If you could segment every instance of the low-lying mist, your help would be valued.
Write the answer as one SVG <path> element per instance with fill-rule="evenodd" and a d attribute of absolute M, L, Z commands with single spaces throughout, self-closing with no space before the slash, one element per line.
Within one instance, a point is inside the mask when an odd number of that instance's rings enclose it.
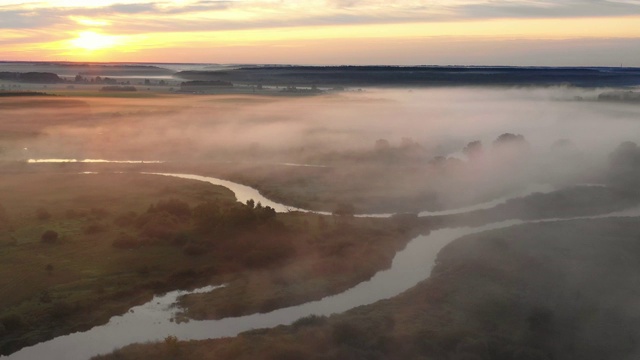
<path fill-rule="evenodd" d="M 607 157 L 622 141 L 631 140 L 640 132 L 640 105 L 598 101 L 598 95 L 607 90 L 558 87 L 492 88 L 470 87 L 466 88 L 393 89 L 371 89 L 314 96 L 189 95 L 159 96 L 150 98 L 48 97 L 44 99 L 3 99 L 0 104 L 2 121 L 1 158 L 7 160 L 50 158 L 235 162 L 264 164 L 287 163 L 326 165 L 333 169 L 344 168 L 343 176 L 332 176 L 333 181 L 351 181 L 351 187 L 367 182 L 376 183 L 375 192 L 386 191 L 399 198 L 420 194 L 437 194 L 439 206 L 448 207 L 481 200 L 515 187 L 538 182 L 556 183 L 598 181 L 601 169 L 607 167 Z"/>

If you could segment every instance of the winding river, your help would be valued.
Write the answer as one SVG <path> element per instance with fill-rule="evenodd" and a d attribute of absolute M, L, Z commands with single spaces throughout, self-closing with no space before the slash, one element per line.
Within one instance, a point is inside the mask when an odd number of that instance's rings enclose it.
<path fill-rule="evenodd" d="M 343 312 L 358 306 L 365 305 L 395 296 L 411 288 L 429 276 L 439 251 L 450 242 L 462 236 L 526 223 L 520 220 L 509 220 L 476 227 L 447 228 L 433 231 L 429 234 L 412 239 L 403 250 L 396 254 L 390 268 L 379 272 L 370 279 L 342 293 L 297 306 L 279 309 L 268 313 L 216 320 L 175 322 L 174 317 L 179 310 L 175 305 L 179 297 L 190 292 L 175 291 L 156 297 L 148 303 L 132 308 L 128 313 L 111 318 L 107 324 L 95 327 L 87 331 L 63 336 L 25 348 L 3 359 L 50 359 L 83 360 L 95 355 L 110 352 L 116 348 L 133 343 L 161 340 L 170 335 L 186 340 L 206 339 L 233 336 L 241 332 L 258 328 L 266 328 L 291 323 L 300 318 L 310 315 L 327 315 Z M 230 188 L 242 202 L 251 198 L 279 211 L 302 210 L 288 207 L 265 198 L 256 190 L 246 186 L 214 178 L 183 174 L 157 174 L 210 182 Z M 458 210 L 450 210 L 446 213 L 463 212 L 494 206 L 509 199 L 505 198 Z M 596 218 L 622 216 L 640 216 L 640 208 L 585 218 Z M 213 291 L 220 286 L 211 286 L 191 291 L 198 293 Z M 564 219 L 548 219 L 529 222 L 568 220 Z"/>
<path fill-rule="evenodd" d="M 414 286 L 428 276 L 440 249 L 453 240 L 461 236 L 486 230 L 496 229 L 521 223 L 521 221 L 507 221 L 475 228 L 460 228 L 436 230 L 425 236 L 416 237 L 401 251 L 397 253 L 390 269 L 379 272 L 372 278 L 342 293 L 297 306 L 279 309 L 269 313 L 207 321 L 193 321 L 178 323 L 171 321 L 177 310 L 170 306 L 182 293 L 172 292 L 162 297 L 157 297 L 148 303 L 134 308 L 129 313 L 114 317 L 105 325 L 95 327 L 89 331 L 64 336 L 26 348 L 12 355 L 7 359 L 32 359 L 47 358 L 76 360 L 87 359 L 94 355 L 110 352 L 115 348 L 138 342 L 160 340 L 171 334 L 185 340 L 194 340 L 232 336 L 251 329 L 272 327 L 284 324 L 289 324 L 298 319 L 312 314 L 325 315 L 343 312 L 352 308 L 392 297 Z M 209 288 L 196 290 L 199 292 L 213 290 Z"/>
<path fill-rule="evenodd" d="M 288 206 L 271 200 L 265 197 L 257 190 L 248 186 L 229 181 L 211 177 L 188 174 L 162 173 L 145 173 L 148 174 L 168 176 L 207 182 L 216 185 L 224 186 L 234 192 L 236 198 L 239 202 L 246 203 L 247 200 L 253 199 L 256 203 L 259 202 L 264 206 L 269 206 L 273 208 L 278 212 L 298 211 L 305 212 L 312 212 L 324 215 L 330 215 L 330 212 L 315 211 Z M 489 209 L 498 205 L 506 202 L 511 199 L 523 197 L 536 193 L 548 193 L 557 190 L 553 187 L 545 184 L 531 184 L 522 190 L 493 200 L 461 208 L 437 211 L 423 211 L 417 215 L 422 216 L 446 215 L 463 213 L 476 210 Z M 385 214 L 358 214 L 357 217 L 391 217 L 394 213 L 387 213 Z"/>

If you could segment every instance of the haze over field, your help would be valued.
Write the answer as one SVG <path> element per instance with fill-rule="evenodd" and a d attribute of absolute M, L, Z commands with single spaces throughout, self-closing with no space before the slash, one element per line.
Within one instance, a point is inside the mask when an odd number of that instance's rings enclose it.
<path fill-rule="evenodd" d="M 638 213 L 640 209 L 640 8 L 639 0 L 397 0 L 81 0 L 0 0 L 0 359 L 159 359 L 324 359 L 572 360 L 635 359 L 640 352 Z"/>
<path fill-rule="evenodd" d="M 365 91 L 299 98 L 246 96 L 192 97 L 186 96 L 160 99 L 48 98 L 32 109 L 33 99 L 11 99 L 2 103 L 5 122 L 14 122 L 17 133 L 20 126 L 37 125 L 38 131 L 34 138 L 21 140 L 11 150 L 12 157 L 132 157 L 168 159 L 207 156 L 215 158 L 218 151 L 227 156 L 238 150 L 246 151 L 256 147 L 279 154 L 283 160 L 298 160 L 300 148 L 324 152 L 369 149 L 377 139 L 387 139 L 392 144 L 399 144 L 402 138 L 409 138 L 439 156 L 460 150 L 470 141 L 481 140 L 488 144 L 504 132 L 523 134 L 537 152 L 548 150 L 558 139 L 569 138 L 583 151 L 607 151 L 637 129 L 638 107 L 632 104 L 600 102 L 596 98 L 605 90 L 552 87 L 548 88 L 497 89 L 475 88 L 400 89 L 395 90 L 369 89 Z"/>
<path fill-rule="evenodd" d="M 5 160 L 50 159 L 93 159 L 189 162 L 202 161 L 263 164 L 290 163 L 330 166 L 324 173 L 360 168 L 365 173 L 395 171 L 404 172 L 388 187 L 402 190 L 407 196 L 435 186 L 442 206 L 464 205 L 504 191 L 498 189 L 504 185 L 508 189 L 539 183 L 562 183 L 579 179 L 586 182 L 599 181 L 601 169 L 606 169 L 608 155 L 621 141 L 632 140 L 630 134 L 640 133 L 639 109 L 635 104 L 599 101 L 598 96 L 608 90 L 561 87 L 501 88 L 460 87 L 421 89 L 367 89 L 363 92 L 346 92 L 307 97 L 272 97 L 249 95 L 224 95 L 213 97 L 178 96 L 140 99 L 81 98 L 77 99 L 49 98 L 32 107 L 33 99 L 10 99 L 3 104 L 4 128 L 15 135 L 4 140 L 2 156 Z M 463 150 L 472 141 L 480 141 L 484 159 L 461 166 L 452 163 L 436 178 L 427 165 L 439 157 L 462 160 L 461 165 L 470 160 Z M 501 150 L 492 144 L 503 133 L 523 134 L 526 150 Z M 277 174 L 280 170 L 276 168 L 265 173 Z M 426 204 L 420 210 L 431 208 Z"/>

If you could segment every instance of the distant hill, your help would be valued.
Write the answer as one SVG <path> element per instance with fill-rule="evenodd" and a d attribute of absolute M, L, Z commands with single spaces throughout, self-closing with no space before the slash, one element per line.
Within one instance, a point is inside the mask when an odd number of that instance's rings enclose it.
<path fill-rule="evenodd" d="M 37 96 L 35 97 L 46 96 L 55 96 L 55 95 L 47 93 L 31 91 L 6 91 L 0 90 L 0 97 L 32 97 Z"/>
<path fill-rule="evenodd" d="M 49 72 L 28 72 L 24 73 L 16 72 L 0 72 L 0 80 L 5 80 L 19 82 L 29 83 L 52 84 L 64 82 L 57 74 Z"/>
<path fill-rule="evenodd" d="M 0 71 L 11 72 L 45 72 L 54 73 L 63 77 L 72 77 L 79 74 L 85 76 L 171 76 L 175 71 L 151 64 L 102 63 L 84 63 L 62 62 L 4 62 L 0 61 Z"/>
<path fill-rule="evenodd" d="M 598 100 L 603 101 L 625 102 L 640 103 L 640 92 L 626 91 L 611 91 L 609 92 L 604 92 L 598 96 Z"/>
<path fill-rule="evenodd" d="M 175 77 L 187 80 L 216 81 L 226 81 L 236 83 L 269 85 L 270 86 L 310 86 L 314 85 L 327 87 L 349 86 L 353 87 L 380 86 L 398 87 L 403 86 L 425 87 L 430 86 L 518 86 L 536 85 L 540 86 L 567 85 L 582 87 L 598 87 L 605 86 L 626 87 L 640 85 L 640 68 L 580 68 L 532 67 L 488 67 L 432 66 L 403 67 L 399 66 L 334 66 L 330 67 L 318 66 L 249 66 L 235 69 L 216 71 L 183 71 L 176 73 Z"/>

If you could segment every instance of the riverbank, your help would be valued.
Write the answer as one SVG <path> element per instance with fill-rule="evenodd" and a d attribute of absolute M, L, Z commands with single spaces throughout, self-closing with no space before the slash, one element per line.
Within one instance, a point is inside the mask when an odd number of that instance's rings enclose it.
<path fill-rule="evenodd" d="M 144 227 L 141 233 L 121 227 L 120 231 L 130 232 L 128 239 L 121 237 L 104 242 L 113 247 L 136 252 L 128 257 L 137 262 L 151 254 L 151 262 L 175 263 L 173 258 L 187 255 L 202 262 L 203 266 L 193 265 L 183 271 L 157 271 L 157 266 L 143 265 L 119 280 L 119 287 L 133 286 L 115 310 L 109 307 L 118 296 L 103 299 L 91 292 L 91 297 L 80 294 L 71 305 L 52 304 L 51 299 L 67 299 L 70 295 L 40 295 L 40 300 L 30 302 L 52 313 L 40 318 L 46 322 L 38 326 L 38 320 L 28 322 L 32 330 L 45 324 L 52 335 L 74 330 L 86 330 L 94 324 L 105 323 L 110 314 L 122 313 L 131 306 L 146 301 L 153 293 L 214 283 L 228 283 L 227 287 L 212 293 L 188 295 L 180 301 L 185 310 L 180 319 L 218 319 L 270 311 L 304 303 L 344 291 L 370 278 L 380 270 L 389 266 L 395 253 L 420 232 L 443 227 L 478 225 L 509 219 L 538 219 L 551 216 L 564 217 L 596 215 L 621 209 L 637 203 L 633 193 L 597 185 L 571 187 L 550 193 L 539 193 L 520 199 L 512 199 L 489 209 L 420 218 L 408 214 L 385 218 L 357 218 L 347 215 L 329 217 L 311 213 L 296 212 L 272 213 L 280 225 L 263 228 L 256 236 L 225 231 L 227 235 L 233 235 L 234 242 L 211 242 L 201 237 L 207 233 L 192 232 L 188 227 L 197 224 L 197 217 L 185 222 L 162 215 L 161 223 L 174 224 L 167 228 Z M 48 164 L 32 164 L 28 173 L 7 173 L 14 179 L 7 187 L 18 188 L 35 180 L 22 194 L 31 192 L 32 197 L 45 199 L 52 194 L 68 194 L 69 199 L 56 195 L 48 203 L 64 207 L 66 202 L 86 198 L 92 201 L 107 201 L 94 193 L 105 180 L 110 187 L 110 202 L 117 203 L 120 196 L 128 197 L 118 187 L 136 188 L 112 179 L 129 178 L 140 187 L 165 179 L 199 191 L 192 194 L 187 207 L 174 203 L 173 208 L 165 208 L 177 216 L 184 211 L 198 211 L 196 200 L 210 192 L 208 181 L 215 183 L 219 180 L 189 175 L 197 181 L 150 174 L 77 174 L 78 170 L 101 169 L 143 169 L 166 165 L 152 162 L 148 164 L 70 163 Z M 105 232 L 92 216 L 84 219 L 81 210 L 64 212 L 93 235 Z M 90 179 L 99 179 L 93 188 L 94 198 L 63 188 L 51 189 L 49 183 L 77 187 L 88 186 Z M 155 218 L 154 212 L 167 205 L 151 202 L 144 215 L 128 215 L 131 222 Z M 86 303 L 103 303 L 104 310 L 98 320 L 87 320 Z M 22 320 L 17 328 L 10 313 L 6 319 L 14 333 L 21 334 Z M 151 193 L 172 196 L 180 191 L 164 187 Z M 256 202 L 249 207 L 237 203 L 231 209 L 253 212 Z M 32 204 L 21 204 L 16 197 L 8 203 L 28 207 L 38 215 Z M 88 214 L 103 214 L 108 221 L 110 212 L 91 209 Z M 280 241 L 272 242 L 270 233 L 278 228 Z M 128 199 L 126 204 L 140 206 L 142 199 Z M 146 233 L 159 239 L 136 239 Z M 183 250 L 166 257 L 171 248 Z M 68 224 L 57 225 L 64 235 Z M 27 218 L 22 225 L 29 227 L 33 220 Z M 50 174 L 52 169 L 71 173 Z M 33 339 L 45 339 L 40 331 Z M 33 313 L 33 308 L 27 306 L 25 312 Z M 82 317 L 82 322 L 74 321 L 74 316 Z M 92 280 L 101 280 L 101 276 L 96 274 Z M 229 196 L 224 202 L 234 203 Z M 228 190 L 218 189 L 224 194 L 229 194 Z M 256 247 L 256 240 L 265 244 Z M 273 204 L 283 211 L 287 208 Z M 229 183 L 232 188 L 241 186 Z M 66 292 L 78 292 L 72 288 Z M 114 223 L 122 220 L 120 215 Z"/>
<path fill-rule="evenodd" d="M 203 341 L 178 342 L 166 341 L 161 343 L 131 345 L 110 355 L 98 357 L 94 359 L 139 359 L 143 358 L 168 359 L 173 358 L 192 359 L 309 358 L 337 359 L 366 357 L 370 358 L 403 359 L 419 357 L 469 359 L 576 359 L 626 358 L 635 354 L 639 333 L 628 330 L 637 329 L 638 317 L 632 305 L 638 301 L 636 272 L 640 263 L 640 250 L 637 246 L 637 218 L 591 219 L 527 224 L 464 237 L 452 243 L 441 252 L 431 277 L 414 288 L 394 298 L 329 317 L 306 317 L 290 326 L 244 333 L 235 338 Z"/>
<path fill-rule="evenodd" d="M 179 219 L 182 211 L 206 214 L 197 206 L 206 202 L 237 204 L 227 208 L 240 213 L 256 212 L 260 205 L 255 203 L 253 208 L 236 203 L 230 191 L 204 182 L 144 174 L 95 174 L 35 172 L 29 173 L 6 173 L 0 181 L 3 214 L 2 263 L 2 326 L 2 351 L 6 354 L 25 346 L 75 331 L 82 331 L 106 322 L 111 316 L 125 312 L 132 306 L 148 301 L 153 294 L 216 283 L 228 283 L 222 300 L 201 295 L 185 298 L 188 317 L 211 318 L 258 312 L 301 303 L 339 292 L 373 276 L 379 270 L 389 266 L 394 254 L 416 235 L 415 229 L 397 219 L 362 219 L 299 213 L 271 214 L 267 223 L 254 225 L 241 222 L 226 229 L 222 237 L 197 230 L 198 217 Z M 49 230 L 57 234 L 51 242 L 42 235 Z M 208 310 L 212 302 L 219 306 L 215 314 Z"/>

